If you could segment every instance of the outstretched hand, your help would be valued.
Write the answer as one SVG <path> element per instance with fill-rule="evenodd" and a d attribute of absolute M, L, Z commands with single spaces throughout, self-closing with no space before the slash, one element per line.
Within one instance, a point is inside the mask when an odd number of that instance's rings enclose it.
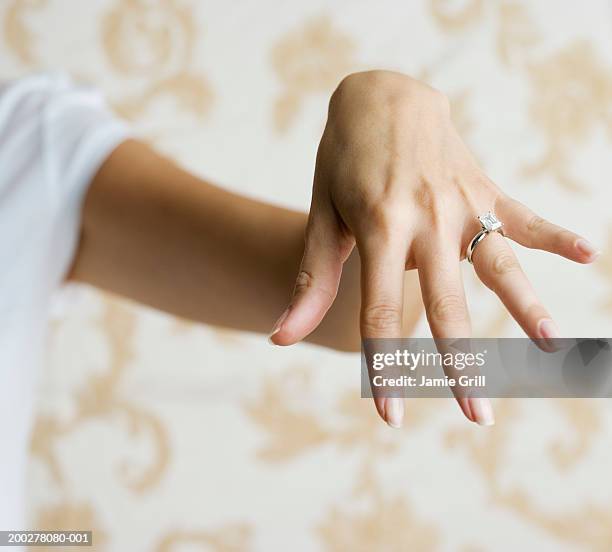
<path fill-rule="evenodd" d="M 362 338 L 401 337 L 404 271 L 417 268 L 427 317 L 434 338 L 470 337 L 471 327 L 459 263 L 465 257 L 467 245 L 481 227 L 476 217 L 492 210 L 504 224 L 505 236 L 527 247 L 553 252 L 578 263 L 590 263 L 598 253 L 587 240 L 534 214 L 529 208 L 508 196 L 485 175 L 451 123 L 449 103 L 441 93 L 403 74 L 381 71 L 352 74 L 343 80 L 331 98 L 328 119 L 318 152 L 304 254 L 291 303 L 276 324 L 270 339 L 279 346 L 297 343 L 316 328 L 335 299 L 344 262 L 356 245 L 361 259 L 361 288 L 362 298 L 360 324 Z M 495 293 L 530 338 L 551 339 L 560 336 L 557 327 L 539 299 L 504 237 L 493 231 L 474 250 L 473 263 L 478 277 Z M 494 423 L 493 413 L 488 398 L 460 398 L 459 404 L 467 419 L 486 426 Z M 400 426 L 405 412 L 400 398 L 374 398 L 379 415 L 391 426 Z"/>

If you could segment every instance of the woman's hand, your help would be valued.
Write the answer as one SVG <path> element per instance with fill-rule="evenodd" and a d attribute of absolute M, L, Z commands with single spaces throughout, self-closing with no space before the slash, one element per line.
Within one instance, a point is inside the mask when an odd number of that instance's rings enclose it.
<path fill-rule="evenodd" d="M 275 326 L 271 338 L 276 345 L 290 345 L 302 339 L 319 324 L 335 298 L 343 264 L 356 244 L 360 255 L 362 299 L 360 323 L 362 338 L 401 337 L 404 271 L 417 267 L 427 318 L 434 338 L 470 337 L 471 329 L 459 263 L 465 256 L 467 244 L 481 228 L 476 217 L 492 210 L 503 222 L 505 235 L 525 246 L 554 252 L 578 263 L 593 262 L 598 252 L 584 239 L 535 215 L 530 209 L 503 193 L 482 171 L 454 128 L 447 99 L 439 92 L 402 74 L 380 71 L 353 74 L 343 80 L 331 98 L 327 123 L 318 152 L 311 207 L 306 236 L 305 251 L 290 305 Z M 558 331 L 546 308 L 541 304 L 508 243 L 499 233 L 493 232 L 477 246 L 472 259 L 477 275 L 497 295 L 529 337 L 547 339 L 558 337 Z M 460 406 L 467 418 L 480 424 L 493 424 L 493 414 L 488 399 L 459 399 Z M 378 414 L 392 426 L 400 426 L 403 416 L 403 399 L 375 398 Z"/>

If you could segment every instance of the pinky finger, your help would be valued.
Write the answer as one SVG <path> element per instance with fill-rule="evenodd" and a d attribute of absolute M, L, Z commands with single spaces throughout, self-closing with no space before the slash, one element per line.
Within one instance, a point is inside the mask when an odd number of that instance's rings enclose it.
<path fill-rule="evenodd" d="M 528 248 L 538 249 L 554 253 L 576 262 L 586 264 L 593 262 L 598 256 L 600 252 L 587 240 L 574 232 L 552 223 L 537 215 L 526 206 L 515 199 L 509 198 L 504 198 L 499 200 L 496 206 L 497 213 L 504 224 L 504 233 L 511 239 Z"/>

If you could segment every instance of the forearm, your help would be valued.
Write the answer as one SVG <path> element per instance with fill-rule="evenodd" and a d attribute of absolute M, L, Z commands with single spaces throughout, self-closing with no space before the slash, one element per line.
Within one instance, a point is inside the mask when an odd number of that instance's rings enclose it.
<path fill-rule="evenodd" d="M 206 183 L 181 169 L 140 143 L 130 141 L 121 145 L 106 162 L 90 187 L 84 205 L 82 235 L 71 277 L 187 319 L 238 329 L 265 333 L 269 331 L 276 317 L 289 298 L 302 253 L 306 215 L 235 195 Z M 359 281 L 356 263 L 351 259 L 347 264 L 338 300 L 319 329 L 310 336 L 310 341 L 337 348 L 354 350 L 358 348 Z"/>

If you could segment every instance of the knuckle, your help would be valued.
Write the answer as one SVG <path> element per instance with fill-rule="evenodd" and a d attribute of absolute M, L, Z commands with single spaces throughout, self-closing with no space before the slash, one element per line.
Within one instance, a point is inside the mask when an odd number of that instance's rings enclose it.
<path fill-rule="evenodd" d="M 498 275 L 503 275 L 521 270 L 519 263 L 514 254 L 507 252 L 502 252 L 495 255 L 492 260 L 491 269 L 492 273 Z"/>
<path fill-rule="evenodd" d="M 430 318 L 437 322 L 459 322 L 467 319 L 467 311 L 464 299 L 459 293 L 447 293 L 436 298 L 431 302 L 429 312 Z"/>
<path fill-rule="evenodd" d="M 556 249 L 560 249 L 565 246 L 572 247 L 576 239 L 576 235 L 568 229 L 562 229 L 555 233 L 555 237 L 553 239 L 553 245 Z"/>
<path fill-rule="evenodd" d="M 376 334 L 397 329 L 401 327 L 401 308 L 397 305 L 390 303 L 382 303 L 380 304 L 375 304 L 365 307 L 362 316 L 362 320 L 363 330 L 365 334 Z"/>
<path fill-rule="evenodd" d="M 545 226 L 547 222 L 545 219 L 537 215 L 533 215 L 527 223 L 527 227 L 528 231 L 533 233 L 537 233 L 542 230 Z"/>
<path fill-rule="evenodd" d="M 446 199 L 443 194 L 433 196 L 429 211 L 430 223 L 432 227 L 437 233 L 448 226 L 449 216 L 449 212 Z"/>
<path fill-rule="evenodd" d="M 387 70 L 370 70 L 352 73 L 342 79 L 332 96 L 331 102 L 332 106 L 337 103 L 345 93 L 355 93 L 377 99 L 395 107 L 407 104 L 412 105 L 415 101 L 427 105 L 429 109 L 435 109 L 445 113 L 450 113 L 450 102 L 447 96 L 440 91 L 429 86 L 407 75 L 398 72 Z"/>
<path fill-rule="evenodd" d="M 369 226 L 375 231 L 381 232 L 386 235 L 392 233 L 395 229 L 399 229 L 407 215 L 399 207 L 398 202 L 392 202 L 384 200 L 371 203 L 364 212 Z"/>
<path fill-rule="evenodd" d="M 412 81 L 409 76 L 393 71 L 376 69 L 378 70 L 370 70 L 354 72 L 344 77 L 339 86 L 345 88 L 353 86 L 361 86 L 370 87 L 375 89 L 386 88 L 401 87 Z"/>
<path fill-rule="evenodd" d="M 305 270 L 301 270 L 298 275 L 296 279 L 295 288 L 295 293 L 298 294 L 302 293 L 313 286 L 314 279 L 311 273 Z"/>
<path fill-rule="evenodd" d="M 433 204 L 435 196 L 434 189 L 433 191 L 431 184 L 426 180 L 424 178 L 420 185 L 415 188 L 413 192 L 413 198 L 416 205 L 422 209 L 428 211 L 432 209 Z"/>
<path fill-rule="evenodd" d="M 336 295 L 336 290 L 332 287 L 328 285 L 320 278 L 315 278 L 312 273 L 306 270 L 301 269 L 296 279 L 293 296 L 296 298 L 304 294 L 307 292 L 312 293 L 313 291 L 323 296 L 327 299 L 333 301 Z"/>
<path fill-rule="evenodd" d="M 433 180 L 423 176 L 419 186 L 414 190 L 413 195 L 415 204 L 422 210 L 426 212 L 429 223 L 433 229 L 438 229 L 444 226 L 448 218 L 448 203 L 454 199 L 448 187 L 436 185 Z"/>
<path fill-rule="evenodd" d="M 371 227 L 373 231 L 384 232 L 390 228 L 391 224 L 389 214 L 381 204 L 374 204 L 369 206 L 364 212 L 369 227 Z"/>
<path fill-rule="evenodd" d="M 343 78 L 332 95 L 330 102 L 332 108 L 339 104 L 346 95 L 372 96 L 374 93 L 377 97 L 383 94 L 388 94 L 389 92 L 397 89 L 407 77 L 395 72 L 383 70 L 370 70 L 351 73 Z"/>

